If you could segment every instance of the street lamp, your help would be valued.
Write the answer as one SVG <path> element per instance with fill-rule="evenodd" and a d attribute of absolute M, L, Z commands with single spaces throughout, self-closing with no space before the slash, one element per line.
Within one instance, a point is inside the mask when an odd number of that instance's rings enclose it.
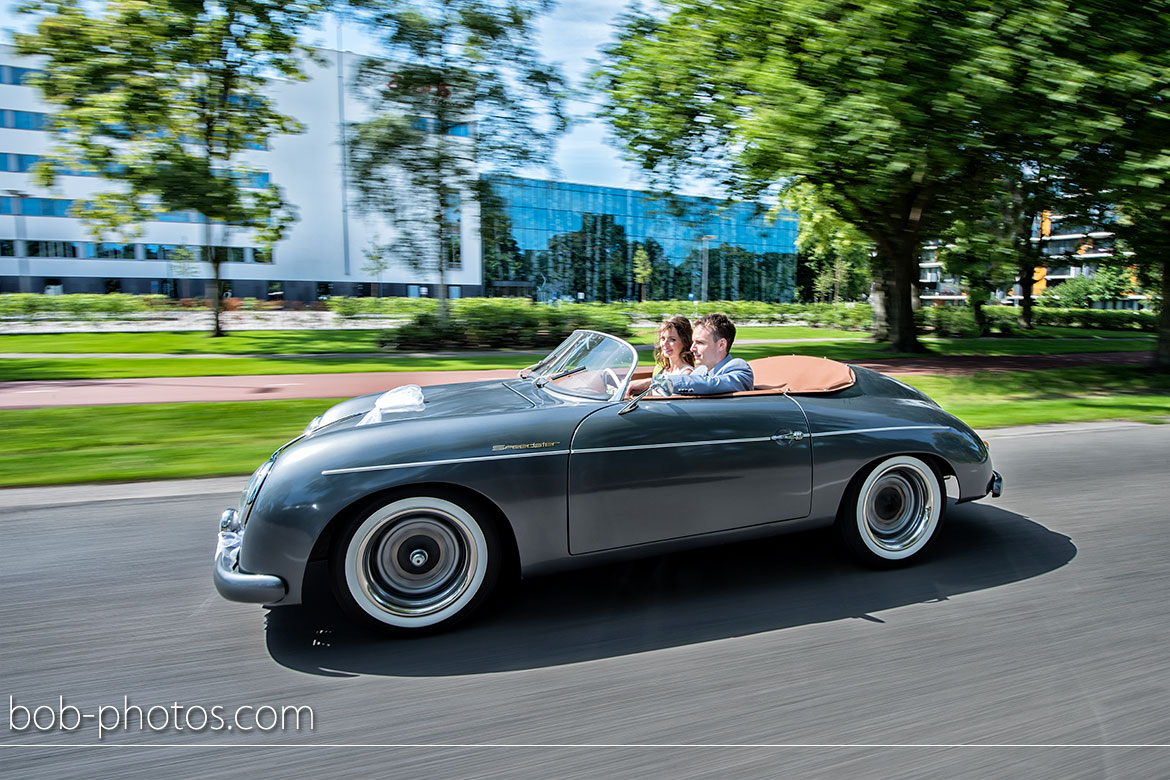
<path fill-rule="evenodd" d="M 716 239 L 715 235 L 703 235 L 699 237 L 702 242 L 702 264 L 701 287 L 701 302 L 707 302 L 708 298 L 708 285 L 709 273 L 708 250 L 708 244 L 709 240 Z"/>
<path fill-rule="evenodd" d="M 14 199 L 14 220 L 15 230 L 14 251 L 17 261 L 19 290 L 23 293 L 30 292 L 31 283 L 29 272 L 25 231 L 25 217 L 24 200 L 30 196 L 21 190 L 8 189 L 6 193 Z"/>

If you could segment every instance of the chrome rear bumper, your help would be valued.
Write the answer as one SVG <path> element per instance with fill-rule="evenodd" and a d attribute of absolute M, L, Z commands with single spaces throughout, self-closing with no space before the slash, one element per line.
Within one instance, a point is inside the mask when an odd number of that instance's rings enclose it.
<path fill-rule="evenodd" d="M 239 556 L 242 537 L 238 516 L 235 509 L 227 509 L 221 516 L 213 576 L 215 586 L 220 595 L 229 600 L 253 603 L 276 603 L 282 600 L 288 591 L 282 579 L 274 575 L 248 573 L 239 569 Z"/>

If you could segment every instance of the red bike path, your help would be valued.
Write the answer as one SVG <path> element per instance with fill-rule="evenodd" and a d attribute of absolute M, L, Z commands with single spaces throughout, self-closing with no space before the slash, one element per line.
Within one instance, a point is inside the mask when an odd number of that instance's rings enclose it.
<path fill-rule="evenodd" d="M 516 370 L 481 370 L 477 371 L 382 372 L 356 373 L 59 380 L 0 382 L 0 409 L 20 409 L 61 406 L 240 401 L 287 399 L 327 399 L 346 398 L 383 391 L 406 384 L 429 385 L 515 377 Z M 1109 353 L 994 357 L 972 356 L 906 358 L 853 363 L 893 376 L 930 374 L 962 375 L 985 371 L 1014 371 L 1089 366 L 1149 364 L 1153 357 L 1151 352 L 1117 352 Z"/>

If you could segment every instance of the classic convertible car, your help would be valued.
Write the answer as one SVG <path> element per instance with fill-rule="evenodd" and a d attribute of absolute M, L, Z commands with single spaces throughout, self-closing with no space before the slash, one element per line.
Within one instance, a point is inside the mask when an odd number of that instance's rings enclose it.
<path fill-rule="evenodd" d="M 636 351 L 626 340 L 582 329 L 515 379 L 393 390 L 340 402 L 312 421 L 301 436 L 279 448 L 249 479 L 238 506 L 222 515 L 214 574 L 215 586 L 226 599 L 275 605 L 300 604 L 308 561 L 327 560 L 335 595 L 349 616 L 394 634 L 418 634 L 449 627 L 473 613 L 503 576 L 533 576 L 561 569 L 834 524 L 848 550 L 868 564 L 893 567 L 919 558 L 939 535 L 950 479 L 957 502 L 999 495 L 1001 482 L 980 436 L 914 388 L 870 370 L 819 358 L 777 357 L 753 362 L 757 388 L 722 396 L 672 396 L 668 379 L 656 378 L 649 392 L 629 399 L 626 388 L 638 372 Z"/>

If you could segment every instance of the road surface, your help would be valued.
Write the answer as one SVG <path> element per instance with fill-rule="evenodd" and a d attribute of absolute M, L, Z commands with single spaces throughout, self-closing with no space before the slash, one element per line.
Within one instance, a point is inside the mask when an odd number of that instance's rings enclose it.
<path fill-rule="evenodd" d="M 13 778 L 301 777 L 470 778 L 948 778 L 1150 778 L 1170 776 L 1170 435 L 1170 426 L 1111 423 L 1001 430 L 987 436 L 1006 484 L 1004 497 L 951 508 L 945 536 L 928 562 L 892 573 L 858 569 L 838 555 L 828 534 L 810 533 L 527 581 L 501 607 L 453 634 L 392 642 L 346 627 L 326 597 L 304 606 L 271 610 L 223 601 L 212 590 L 210 571 L 217 517 L 239 486 L 222 481 L 139 487 L 136 497 L 85 501 L 84 488 L 0 494 L 1 659 L 0 762 Z M 314 727 L 245 731 L 175 728 L 175 703 L 185 716 L 214 708 L 311 706 Z M 84 713 L 126 714 L 132 725 L 99 735 L 92 719 L 71 732 L 28 726 L 20 706 L 49 724 L 62 702 Z M 153 730 L 133 713 L 153 707 Z"/>

